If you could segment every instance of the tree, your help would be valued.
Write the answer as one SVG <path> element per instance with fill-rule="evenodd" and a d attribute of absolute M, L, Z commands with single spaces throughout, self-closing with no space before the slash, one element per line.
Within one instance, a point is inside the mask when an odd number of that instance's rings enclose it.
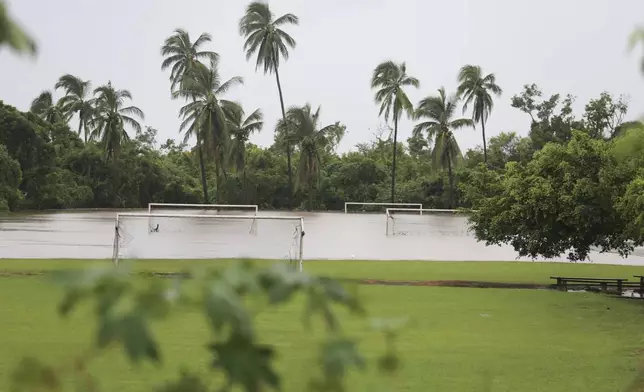
<path fill-rule="evenodd" d="M 67 74 L 60 77 L 59 81 L 55 85 L 56 89 L 63 89 L 66 95 L 60 100 L 65 112 L 69 115 L 77 114 L 79 120 L 78 135 L 82 135 L 85 129 L 84 136 L 85 143 L 87 143 L 90 132 L 87 126 L 94 114 L 96 101 L 90 97 L 91 93 L 91 82 L 83 80 L 70 74 Z"/>
<path fill-rule="evenodd" d="M 129 139 L 129 135 L 125 129 L 125 125 L 129 125 L 137 132 L 141 132 L 141 125 L 136 118 L 144 120 L 144 114 L 141 109 L 135 106 L 125 106 L 127 100 L 131 100 L 133 95 L 127 90 L 116 90 L 109 81 L 107 85 L 100 86 L 94 90 L 96 97 L 96 114 L 89 123 L 93 131 L 91 137 L 93 139 L 99 139 L 105 150 L 108 158 L 118 159 L 121 150 L 122 144 Z"/>
<path fill-rule="evenodd" d="M 561 143 L 566 143 L 572 138 L 572 130 L 586 130 L 584 122 L 576 119 L 572 107 L 576 98 L 569 94 L 562 100 L 560 94 L 553 94 L 549 98 L 539 102 L 542 92 L 536 84 L 524 85 L 524 91 L 519 95 L 512 96 L 511 106 L 520 110 L 530 115 L 531 121 L 530 132 L 529 136 L 532 140 L 534 149 L 538 150 L 544 147 L 548 142 Z"/>
<path fill-rule="evenodd" d="M 69 115 L 65 109 L 63 100 L 59 100 L 55 102 L 51 91 L 45 90 L 36 98 L 31 103 L 30 111 L 49 123 L 51 124 L 62 123 L 67 123 L 69 120 Z"/>
<path fill-rule="evenodd" d="M 618 164 L 605 141 L 593 139 L 584 132 L 574 131 L 571 141 L 567 144 L 550 143 L 536 153 L 533 159 L 525 165 L 509 162 L 503 175 L 484 168 L 472 173 L 473 178 L 465 194 L 475 210 L 470 217 L 470 223 L 477 239 L 488 244 L 510 244 L 521 256 L 555 258 L 567 252 L 567 258 L 572 261 L 587 259 L 592 246 L 604 251 L 615 250 L 625 256 L 633 249 L 625 230 L 627 223 L 615 207 L 614 203 L 625 190 L 630 178 L 624 171 L 624 166 Z"/>
<path fill-rule="evenodd" d="M 161 49 L 161 53 L 164 58 L 161 66 L 162 70 L 171 68 L 170 78 L 171 84 L 171 92 L 175 92 L 176 89 L 187 76 L 195 69 L 201 60 L 206 60 L 210 61 L 218 59 L 218 54 L 214 52 L 201 50 L 201 47 L 212 40 L 211 36 L 206 33 L 202 33 L 193 44 L 190 39 L 189 33 L 182 29 L 176 29 L 173 35 L 167 38 Z M 201 180 L 205 204 L 209 202 L 208 190 L 204 157 L 201 135 L 199 132 L 192 132 L 186 135 L 188 139 L 192 135 L 196 136 L 196 140 L 198 156 L 201 174 Z M 189 97 L 194 101 L 195 97 Z M 173 98 L 177 96 L 173 93 Z"/>
<path fill-rule="evenodd" d="M 485 124 L 493 108 L 493 100 L 490 93 L 494 94 L 498 97 L 502 94 L 502 90 L 496 83 L 496 76 L 492 73 L 484 76 L 480 66 L 470 65 L 464 65 L 459 72 L 458 79 L 460 84 L 456 93 L 463 99 L 463 112 L 467 111 L 468 105 L 472 104 L 472 120 L 481 124 L 482 130 L 484 161 L 487 165 L 487 141 L 485 131 Z"/>
<path fill-rule="evenodd" d="M 641 45 L 644 50 L 644 26 L 638 26 L 631 34 L 628 45 L 630 52 L 634 50 L 636 46 Z M 644 54 L 641 59 L 641 71 L 644 75 Z"/>
<path fill-rule="evenodd" d="M 409 86 L 418 88 L 420 84 L 418 79 L 408 75 L 405 62 L 398 64 L 392 61 L 387 61 L 380 64 L 374 69 L 371 81 L 371 89 L 377 89 L 375 96 L 375 102 L 380 105 L 379 115 L 383 115 L 387 122 L 391 113 L 393 116 L 394 127 L 393 150 L 392 175 L 391 184 L 391 203 L 395 203 L 396 167 L 398 124 L 401 114 L 406 113 L 409 117 L 413 117 L 414 110 L 413 106 L 403 88 Z"/>
<path fill-rule="evenodd" d="M 0 47 L 7 45 L 14 51 L 18 53 L 22 53 L 27 52 L 33 55 L 36 54 L 37 50 L 36 43 L 27 33 L 23 31 L 21 27 L 10 17 L 7 6 L 4 0 L 0 0 Z"/>
<path fill-rule="evenodd" d="M 419 133 L 426 132 L 430 140 L 435 140 L 433 151 L 433 162 L 442 168 L 447 168 L 450 186 L 450 208 L 454 208 L 455 204 L 454 197 L 455 193 L 453 177 L 453 167 L 457 165 L 462 155 L 457 142 L 452 131 L 458 129 L 465 127 L 474 127 L 474 121 L 466 118 L 454 119 L 455 113 L 459 99 L 457 95 L 447 97 L 444 89 L 442 86 L 438 91 L 440 95 L 426 97 L 420 101 L 414 114 L 415 120 L 423 120 L 414 127 L 414 132 Z"/>
<path fill-rule="evenodd" d="M 322 152 L 328 148 L 334 148 L 339 142 L 344 135 L 345 127 L 341 125 L 337 122 L 319 129 L 318 123 L 320 114 L 320 107 L 313 113 L 309 103 L 302 107 L 293 107 L 289 108 L 286 118 L 286 125 L 282 119 L 282 123 L 277 126 L 288 126 L 292 127 L 292 133 L 299 146 L 300 152 L 300 160 L 298 166 L 298 187 L 306 184 L 308 196 L 308 210 L 310 211 L 313 207 L 313 183 L 320 180 L 320 167 L 322 163 Z"/>
<path fill-rule="evenodd" d="M 186 131 L 186 140 L 193 134 L 200 134 L 202 139 L 207 146 L 211 147 L 215 158 L 216 199 L 218 203 L 220 190 L 219 175 L 220 170 L 223 166 L 223 157 L 230 138 L 228 123 L 236 111 L 242 110 L 237 103 L 221 99 L 222 95 L 235 85 L 243 84 L 243 78 L 236 76 L 222 83 L 219 73 L 217 59 L 211 59 L 209 67 L 199 63 L 182 83 L 181 88 L 176 95 L 194 99 L 181 108 L 180 114 L 183 119 L 180 130 Z"/>
<path fill-rule="evenodd" d="M 239 110 L 232 111 L 231 115 L 228 119 L 228 125 L 232 138 L 229 151 L 229 161 L 233 162 L 237 171 L 242 173 L 242 180 L 244 191 L 246 191 L 246 155 L 247 143 L 251 134 L 261 131 L 263 124 L 263 114 L 259 108 L 246 117 L 244 112 L 240 105 Z"/>
<path fill-rule="evenodd" d="M 280 27 L 287 24 L 298 25 L 299 21 L 298 17 L 290 13 L 285 14 L 275 19 L 268 5 L 263 2 L 253 2 L 247 6 L 245 15 L 239 20 L 239 32 L 245 39 L 244 48 L 247 60 L 256 54 L 256 70 L 262 67 L 265 73 L 275 73 L 279 96 L 282 115 L 282 120 L 286 120 L 286 114 L 279 74 L 279 66 L 281 57 L 287 60 L 289 56 L 289 48 L 293 49 L 296 45 L 296 41 Z M 289 200 L 288 205 L 292 209 L 292 183 L 291 145 L 287 141 L 286 146 L 288 173 Z"/>
<path fill-rule="evenodd" d="M 496 136 L 489 139 L 488 148 L 488 160 L 487 167 L 494 170 L 503 170 L 508 162 L 514 162 L 527 163 L 532 157 L 533 152 L 532 141 L 527 137 L 520 137 L 514 132 L 502 132 Z M 473 168 L 484 162 L 483 152 L 480 147 L 467 151 L 466 156 L 467 166 Z"/>
<path fill-rule="evenodd" d="M 584 121 L 590 135 L 594 138 L 614 138 L 616 135 L 616 131 L 622 123 L 628 109 L 628 105 L 623 96 L 619 96 L 617 99 L 613 99 L 612 95 L 607 92 L 601 92 L 599 99 L 591 99 L 585 108 Z"/>

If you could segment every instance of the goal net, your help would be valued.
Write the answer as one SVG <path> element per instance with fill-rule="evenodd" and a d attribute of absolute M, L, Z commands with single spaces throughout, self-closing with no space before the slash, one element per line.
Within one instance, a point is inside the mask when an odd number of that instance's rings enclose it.
<path fill-rule="evenodd" d="M 169 203 L 148 203 L 148 213 L 165 213 L 202 214 L 219 214 L 242 215 L 252 214 L 257 216 L 258 210 L 258 206 L 241 204 L 237 205 L 229 204 L 191 204 Z"/>
<path fill-rule="evenodd" d="M 421 203 L 387 203 L 365 202 L 345 202 L 345 213 L 356 212 L 383 212 L 389 207 L 411 209 L 418 211 L 422 210 L 423 206 Z"/>
<path fill-rule="evenodd" d="M 141 213 L 119 213 L 116 217 L 113 250 L 113 260 L 117 265 L 120 261 L 138 259 L 208 259 L 231 258 L 285 259 L 302 269 L 304 228 L 302 218 L 289 216 L 223 215 L 193 214 Z"/>
<path fill-rule="evenodd" d="M 461 214 L 465 211 L 450 209 L 427 209 L 405 208 L 386 208 L 386 234 L 389 236 L 426 236 L 439 234 L 445 236 L 464 236 L 468 235 L 467 225 L 463 224 L 466 218 Z"/>
<path fill-rule="evenodd" d="M 155 227 L 158 223 L 155 214 L 172 214 L 195 215 L 233 215 L 238 216 L 242 215 L 255 216 L 258 214 L 258 205 L 246 205 L 240 204 L 236 205 L 228 204 L 191 204 L 169 203 L 148 203 L 148 214 L 150 214 L 149 223 L 150 227 Z M 255 234 L 256 230 L 256 220 L 252 220 L 249 230 L 250 234 Z"/>

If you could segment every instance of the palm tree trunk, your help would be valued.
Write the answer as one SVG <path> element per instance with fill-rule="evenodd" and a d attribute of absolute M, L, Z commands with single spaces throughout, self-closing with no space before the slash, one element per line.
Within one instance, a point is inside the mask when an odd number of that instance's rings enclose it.
<path fill-rule="evenodd" d="M 391 189 L 391 203 L 395 203 L 395 193 L 396 171 L 397 145 L 397 139 L 398 121 L 397 114 L 394 110 L 394 129 L 393 152 L 392 172 Z"/>
<path fill-rule="evenodd" d="M 447 151 L 448 170 L 449 186 L 449 205 L 450 209 L 454 209 L 454 203 L 453 196 L 454 192 L 453 181 L 453 175 L 451 161 L 451 155 L 449 149 Z"/>
<path fill-rule="evenodd" d="M 215 148 L 215 176 L 216 186 L 215 203 L 219 203 L 220 201 L 220 174 L 219 176 L 220 170 L 219 150 L 218 146 L 216 147 Z"/>
<path fill-rule="evenodd" d="M 291 152 L 291 148 L 290 141 L 287 134 L 286 146 L 288 178 L 288 209 L 291 210 L 292 208 L 292 175 Z M 278 69 L 276 66 L 275 72 L 280 101 L 281 109 L 284 122 L 286 122 L 286 118 L 283 97 L 279 75 Z"/>
<path fill-rule="evenodd" d="M 313 197 L 313 192 L 312 179 L 313 178 L 309 177 L 308 182 L 308 211 L 312 211 Z"/>
<path fill-rule="evenodd" d="M 245 156 L 242 171 L 242 187 L 243 193 L 242 191 L 243 198 L 242 196 L 242 201 L 247 204 L 248 202 L 247 188 L 246 169 Z"/>
<path fill-rule="evenodd" d="M 484 162 L 487 167 L 487 151 L 486 140 L 485 127 L 485 123 L 482 118 L 481 120 L 482 132 L 483 141 L 484 157 Z"/>
<path fill-rule="evenodd" d="M 78 134 L 80 138 L 82 131 L 83 120 L 82 122 L 82 118 L 83 117 L 79 118 L 79 123 Z M 85 135 L 85 144 L 87 144 L 87 135 Z"/>
<path fill-rule="evenodd" d="M 208 189 L 207 185 L 206 172 L 204 160 L 203 155 L 201 139 L 197 131 L 197 144 L 198 156 L 200 167 L 201 175 L 201 179 L 205 204 L 209 203 Z"/>

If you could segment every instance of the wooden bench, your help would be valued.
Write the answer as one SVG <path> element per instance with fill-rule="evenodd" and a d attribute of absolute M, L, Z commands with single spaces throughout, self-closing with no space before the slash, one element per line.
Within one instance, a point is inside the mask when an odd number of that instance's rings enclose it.
<path fill-rule="evenodd" d="M 608 291 L 609 287 L 615 287 L 618 294 L 622 294 L 624 287 L 634 287 L 632 283 L 627 283 L 629 279 L 617 278 L 597 278 L 575 277 L 550 277 L 550 279 L 556 279 L 556 289 L 567 291 L 569 286 L 585 288 L 586 287 L 591 288 L 593 287 L 598 288 L 602 291 Z M 641 283 L 636 286 L 638 287 L 644 285 L 644 278 L 640 278 Z"/>

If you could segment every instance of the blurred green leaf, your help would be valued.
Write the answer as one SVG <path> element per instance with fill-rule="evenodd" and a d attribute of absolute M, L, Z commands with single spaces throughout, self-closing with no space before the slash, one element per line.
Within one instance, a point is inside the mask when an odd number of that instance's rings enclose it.
<path fill-rule="evenodd" d="M 97 343 L 99 348 L 103 348 L 115 341 L 119 341 L 123 346 L 130 360 L 135 363 L 146 358 L 156 362 L 160 361 L 160 354 L 158 351 L 157 344 L 153 338 L 145 320 L 144 315 L 135 310 L 122 316 L 117 316 L 109 315 L 101 318 L 98 331 Z"/>
<path fill-rule="evenodd" d="M 158 281 L 154 281 L 145 290 L 136 294 L 136 309 L 140 312 L 155 318 L 161 318 L 167 315 L 170 310 L 171 302 L 175 301 L 179 295 L 177 288 L 169 288 L 163 283 Z"/>
<path fill-rule="evenodd" d="M 269 300 L 271 304 L 277 304 L 282 303 L 290 299 L 292 294 L 301 288 L 309 284 L 311 280 L 309 276 L 294 269 L 290 266 L 284 263 L 279 263 L 271 266 L 270 268 L 260 271 L 258 279 L 260 285 L 264 290 L 268 296 Z"/>
<path fill-rule="evenodd" d="M 223 327 L 227 324 L 231 326 L 234 331 L 243 336 L 248 337 L 252 337 L 253 331 L 250 317 L 248 314 L 240 297 L 237 293 L 227 282 L 221 281 L 213 281 L 206 289 L 204 301 L 206 316 L 211 326 L 216 333 L 220 333 Z"/>
<path fill-rule="evenodd" d="M 365 365 L 365 361 L 359 353 L 355 342 L 345 338 L 335 338 L 324 343 L 322 347 L 321 362 L 325 375 L 327 379 L 340 379 L 344 378 L 347 372 L 350 367 L 355 367 L 359 369 L 364 369 Z"/>
<path fill-rule="evenodd" d="M 83 373 L 75 378 L 74 383 L 75 391 L 80 392 L 97 392 L 100 390 L 98 380 L 93 376 L 87 372 L 83 372 Z"/>
<path fill-rule="evenodd" d="M 140 313 L 131 313 L 122 318 L 120 329 L 122 342 L 127 353 L 131 360 L 135 362 L 142 358 L 148 358 L 154 361 L 159 361 L 160 357 L 156 343 L 153 339 L 145 321 Z"/>
<path fill-rule="evenodd" d="M 106 275 L 101 278 L 94 288 L 94 292 L 96 299 L 96 312 L 98 316 L 103 316 L 112 310 L 130 287 L 129 282 L 125 281 L 118 277 L 111 275 Z"/>
<path fill-rule="evenodd" d="M 221 278 L 229 284 L 240 296 L 250 292 L 255 292 L 259 290 L 259 287 L 256 274 L 250 261 L 246 260 L 234 263 L 223 271 Z"/>
<path fill-rule="evenodd" d="M 378 367 L 382 372 L 392 373 L 398 370 L 400 366 L 400 361 L 398 357 L 395 353 L 387 353 L 378 359 Z"/>
<path fill-rule="evenodd" d="M 280 381 L 279 377 L 272 367 L 271 362 L 274 355 L 273 348 L 269 346 L 253 344 L 253 341 L 242 336 L 236 335 L 233 335 L 224 343 L 213 344 L 209 346 L 214 355 L 213 367 L 217 369 L 221 369 L 226 375 L 231 385 L 240 385 L 248 392 L 256 392 L 264 390 L 264 386 L 272 387 L 274 389 L 280 389 Z"/>
<path fill-rule="evenodd" d="M 321 292 L 318 287 L 313 286 L 307 291 L 308 297 L 307 305 L 304 316 L 304 323 L 307 328 L 309 328 L 311 323 L 311 319 L 314 314 L 320 313 L 322 316 L 328 329 L 335 332 L 339 327 L 339 324 L 333 312 L 330 307 L 329 301 L 324 292 Z"/>
<path fill-rule="evenodd" d="M 361 306 L 357 297 L 349 292 L 339 281 L 329 278 L 323 277 L 325 278 L 318 278 L 318 282 L 324 289 L 326 296 L 335 302 L 345 305 L 352 311 L 361 313 L 365 310 Z"/>
<path fill-rule="evenodd" d="M 115 305 L 118 300 L 129 286 L 128 275 L 128 270 L 124 267 L 94 267 L 80 270 L 54 271 L 52 275 L 54 281 L 63 286 L 65 293 L 58 309 L 60 316 L 67 316 L 75 307 L 82 300 L 89 298 L 91 294 L 95 294 L 97 301 L 96 311 L 100 315 L 104 314 Z"/>
<path fill-rule="evenodd" d="M 321 350 L 320 363 L 323 373 L 323 378 L 314 378 L 309 383 L 309 388 L 314 391 L 325 392 L 345 392 L 344 379 L 348 372 L 349 368 L 354 367 L 358 369 L 364 369 L 365 365 L 365 361 L 360 355 L 357 350 L 356 343 L 350 340 L 343 338 L 337 338 L 324 343 Z"/>
<path fill-rule="evenodd" d="M 38 359 L 32 358 L 23 358 L 19 363 L 13 373 L 11 379 L 11 392 L 39 391 L 61 391 L 61 384 L 57 374 L 53 368 Z"/>
<path fill-rule="evenodd" d="M 192 374 L 185 371 L 182 371 L 180 376 L 178 380 L 171 382 L 169 382 L 162 386 L 156 389 L 157 392 L 207 392 L 208 388 L 203 381 L 198 375 Z"/>

